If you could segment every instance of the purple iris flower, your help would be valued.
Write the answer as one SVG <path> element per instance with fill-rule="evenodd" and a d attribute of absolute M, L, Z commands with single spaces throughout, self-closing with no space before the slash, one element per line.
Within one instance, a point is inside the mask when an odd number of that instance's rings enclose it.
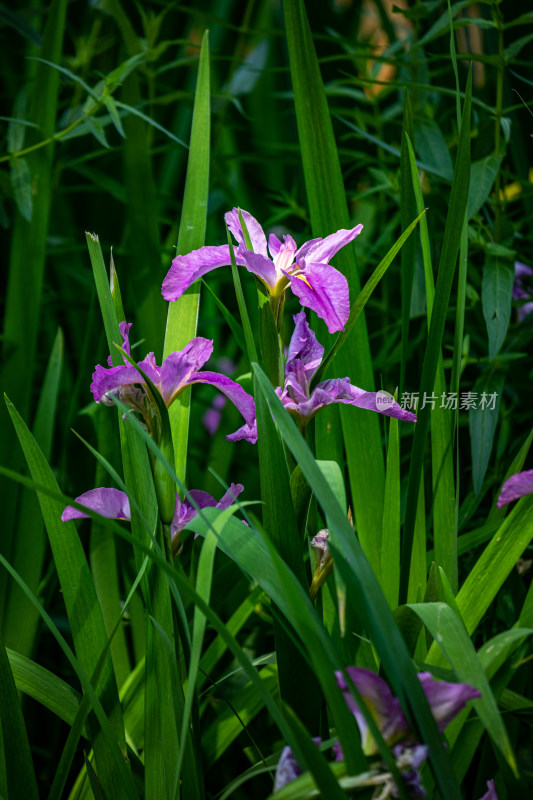
<path fill-rule="evenodd" d="M 533 470 L 528 470 L 516 474 L 512 476 L 503 484 L 497 503 L 497 507 L 499 508 L 525 495 L 533 493 Z"/>
<path fill-rule="evenodd" d="M 159 391 L 165 405 L 169 407 L 183 390 L 188 386 L 195 383 L 204 383 L 212 385 L 233 402 L 245 419 L 245 425 L 225 438 L 232 441 L 245 440 L 255 444 L 257 440 L 257 433 L 254 400 L 241 386 L 226 376 L 210 371 L 199 371 L 212 354 L 213 342 L 201 337 L 194 337 L 182 350 L 171 353 L 160 367 L 156 365 L 154 354 L 150 353 L 138 364 Z M 153 433 L 154 423 L 154 411 L 144 379 L 136 368 L 131 365 L 124 359 L 125 365 L 106 368 L 98 364 L 92 377 L 91 390 L 96 402 L 112 403 L 107 396 L 113 394 L 120 400 L 141 414 L 149 430 Z M 121 322 L 120 327 L 125 352 L 130 353 L 129 332 L 132 323 Z"/>
<path fill-rule="evenodd" d="M 329 263 L 330 259 L 361 232 L 363 225 L 358 225 L 352 229 L 342 229 L 324 238 L 312 239 L 298 248 L 292 236 L 284 234 L 283 243 L 274 233 L 269 236 L 268 245 L 263 229 L 254 217 L 246 211 L 240 210 L 250 237 L 253 250 L 247 250 L 237 208 L 233 209 L 224 216 L 229 229 L 239 244 L 234 249 L 236 263 L 257 276 L 266 286 L 272 298 L 281 298 L 288 286 L 299 299 L 302 305 L 311 308 L 324 320 L 330 333 L 343 330 L 350 311 L 348 282 L 345 277 Z M 162 285 L 162 294 L 169 302 L 178 299 L 190 285 L 208 272 L 231 263 L 229 245 L 216 246 L 205 246 L 186 255 L 177 255 Z"/>
<path fill-rule="evenodd" d="M 354 667 L 348 667 L 347 672 L 372 715 L 386 743 L 391 746 L 401 742 L 414 742 L 414 737 L 398 700 L 392 693 L 386 682 L 370 670 Z M 451 721 L 465 706 L 467 701 L 482 696 L 478 690 L 466 684 L 435 681 L 431 673 L 424 672 L 417 674 L 441 733 Z M 355 716 L 360 731 L 363 751 L 367 755 L 376 755 L 378 748 L 358 707 L 349 689 L 343 673 L 335 672 L 338 684 L 342 690 L 348 706 Z"/>
<path fill-rule="evenodd" d="M 286 409 L 296 420 L 302 430 L 319 409 L 332 403 L 344 403 L 374 411 L 392 417 L 416 423 L 416 415 L 402 408 L 385 392 L 368 392 L 351 384 L 349 378 L 337 379 L 329 379 L 319 382 L 311 393 L 310 386 L 313 377 L 321 364 L 324 352 L 323 346 L 319 344 L 314 333 L 310 328 L 306 320 L 305 312 L 301 311 L 294 316 L 295 328 L 289 347 L 288 356 L 285 368 L 284 388 L 278 387 L 276 391 Z M 382 398 L 387 401 L 381 403 Z"/>
<path fill-rule="evenodd" d="M 88 491 L 76 498 L 76 502 L 81 504 L 107 518 L 131 520 L 131 514 L 129 500 L 125 493 L 119 490 L 111 488 L 97 488 Z M 218 502 L 207 492 L 199 490 L 190 490 L 189 495 L 199 509 L 210 507 L 221 509 L 229 508 L 243 490 L 243 485 L 232 483 L 229 488 Z M 170 534 L 173 541 L 198 513 L 187 496 L 182 502 L 178 494 L 176 494 L 174 517 L 170 526 Z M 62 521 L 83 518 L 88 518 L 88 514 L 71 506 L 67 506 L 61 516 Z"/>
<path fill-rule="evenodd" d="M 532 290 L 528 285 L 528 281 L 533 275 L 533 268 L 516 260 L 514 265 L 515 273 L 515 278 L 513 286 L 512 296 L 513 300 L 522 300 L 531 299 L 532 295 Z M 518 307 L 518 321 L 521 322 L 533 311 L 533 302 L 528 302 Z"/>

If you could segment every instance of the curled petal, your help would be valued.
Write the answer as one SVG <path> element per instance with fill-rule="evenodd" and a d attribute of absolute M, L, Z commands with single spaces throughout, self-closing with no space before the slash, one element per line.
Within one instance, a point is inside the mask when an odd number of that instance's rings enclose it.
<path fill-rule="evenodd" d="M 129 502 L 127 495 L 123 492 L 119 490 L 111 488 L 98 488 L 88 491 L 76 498 L 76 502 L 81 504 L 107 518 L 114 519 L 123 519 L 130 520 L 131 516 Z M 71 506 L 67 506 L 63 512 L 61 517 L 62 521 L 66 521 L 79 518 L 88 518 L 89 515 Z"/>
<path fill-rule="evenodd" d="M 255 424 L 256 415 L 255 412 L 255 404 L 252 396 L 247 393 L 240 385 L 228 377 L 215 372 L 205 371 L 193 373 L 188 380 L 188 384 L 199 383 L 204 383 L 212 385 L 227 397 L 237 408 L 245 419 L 246 425 L 238 431 L 232 435 L 230 440 L 235 441 L 243 438 L 254 443 L 257 439 L 257 432 Z M 237 436 L 241 431 L 243 435 Z"/>
<path fill-rule="evenodd" d="M 480 698 L 481 692 L 468 684 L 460 683 L 451 683 L 443 681 L 436 681 L 430 673 L 419 673 L 418 676 L 434 717 L 441 732 L 445 729 L 450 722 L 459 714 L 469 700 Z"/>
<path fill-rule="evenodd" d="M 306 264 L 305 271 L 302 275 L 286 275 L 290 278 L 292 291 L 299 299 L 301 304 L 315 311 L 320 318 L 324 320 L 330 333 L 343 330 L 350 313 L 349 292 L 347 280 L 338 270 L 326 264 L 313 263 Z"/>
<path fill-rule="evenodd" d="M 324 238 L 315 239 L 307 242 L 297 251 L 296 256 L 297 264 L 300 259 L 304 258 L 306 263 L 310 262 L 327 264 L 332 257 L 342 248 L 355 239 L 363 229 L 363 225 L 359 224 L 352 229 L 342 229 Z"/>
<path fill-rule="evenodd" d="M 533 470 L 528 470 L 516 474 L 512 476 L 504 483 L 497 502 L 497 507 L 499 508 L 527 494 L 533 493 Z"/>
<path fill-rule="evenodd" d="M 182 350 L 170 353 L 159 370 L 159 377 L 156 383 L 167 407 L 171 404 L 177 395 L 190 381 L 191 375 L 197 372 L 211 356 L 213 349 L 213 341 L 201 337 L 194 337 Z"/>
<path fill-rule="evenodd" d="M 162 296 L 169 301 L 175 301 L 199 278 L 214 269 L 232 264 L 228 244 L 219 246 L 206 246 L 185 255 L 179 255 L 174 258 L 170 269 L 163 282 L 162 289 Z M 234 248 L 236 263 L 243 264 L 242 260 L 239 255 L 238 248 Z"/>
<path fill-rule="evenodd" d="M 246 423 L 240 428 L 232 434 L 226 435 L 226 439 L 230 441 L 240 441 L 242 440 L 247 441 L 252 444 L 256 444 L 258 436 L 256 419 L 250 424 Z"/>
<path fill-rule="evenodd" d="M 262 227 L 250 213 L 242 209 L 240 209 L 244 221 L 249 234 L 254 254 L 259 254 L 268 258 L 266 238 Z M 230 231 L 238 242 L 242 249 L 247 249 L 239 217 L 239 208 L 234 208 L 225 214 L 225 221 Z"/>

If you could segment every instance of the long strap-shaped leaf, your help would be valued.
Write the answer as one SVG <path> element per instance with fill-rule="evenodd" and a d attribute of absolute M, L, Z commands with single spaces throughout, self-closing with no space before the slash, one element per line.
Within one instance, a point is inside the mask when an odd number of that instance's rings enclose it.
<path fill-rule="evenodd" d="M 424 359 L 420 388 L 420 397 L 430 396 L 434 388 L 439 355 L 460 241 L 462 226 L 468 198 L 470 167 L 470 119 L 472 80 L 470 71 L 467 83 L 458 150 L 438 271 L 437 282 L 426 351 Z M 400 603 L 406 602 L 409 575 L 408 567 L 413 540 L 418 496 L 423 465 L 426 440 L 430 421 L 431 406 L 427 405 L 418 412 L 418 420 L 415 430 L 409 478 L 401 556 Z"/>
<path fill-rule="evenodd" d="M 28 162 L 32 176 L 33 214 L 31 224 L 18 213 L 15 218 L 10 259 L 2 344 L 1 391 L 12 397 L 22 416 L 27 419 L 31 395 L 42 293 L 53 182 L 52 177 L 54 146 L 50 145 L 29 155 Z M 35 135 L 41 138 L 43 133 L 51 135 L 55 130 L 60 74 L 55 70 L 47 67 L 38 70 L 28 84 L 32 87 L 30 119 L 36 124 Z M 67 0 L 55 0 L 50 6 L 40 54 L 45 58 L 55 62 L 60 61 L 64 34 Z M 11 558 L 15 525 L 15 508 L 18 495 L 10 483 L 1 481 L 0 486 L 0 503 L 3 521 L 2 552 Z M 0 460 L 2 464 L 10 464 L 18 468 L 20 456 L 13 431 L 2 404 L 0 404 Z M 8 577 L 4 572 L 0 577 L 0 622 L 5 609 L 4 594 Z"/>
<path fill-rule="evenodd" d="M 328 105 L 303 0 L 284 0 L 284 11 L 300 146 L 313 236 L 325 236 L 341 228 L 348 228 L 350 223 L 347 203 Z M 365 415 L 347 406 L 341 406 L 340 413 L 354 510 L 360 541 L 378 575 L 380 566 L 380 546 L 384 485 L 384 467 L 378 419 L 375 415 Z M 364 316 L 362 315 L 342 350 L 334 359 L 340 375 L 350 375 L 357 384 L 368 390 L 373 390 L 374 382 L 368 338 Z M 352 293 L 357 296 L 360 289 L 353 248 L 347 247 L 336 256 L 335 265 L 346 275 Z M 317 417 L 316 426 L 324 424 Z M 317 454 L 321 457 L 330 457 L 324 454 Z"/>
<path fill-rule="evenodd" d="M 65 604 L 79 663 L 86 674 L 92 675 L 97 665 L 97 655 L 107 647 L 107 637 L 100 608 L 87 562 L 74 523 L 60 521 L 64 505 L 42 493 L 37 493 L 43 515 Z M 117 770 L 116 761 L 111 754 L 107 743 L 95 725 L 94 718 L 88 718 L 92 728 L 93 743 L 99 777 L 109 796 L 120 798 L 131 798 L 136 796 L 130 772 L 123 761 L 124 769 Z M 58 493 L 59 488 L 52 472 L 35 440 L 13 405 L 7 400 L 8 409 L 34 481 Z M 109 653 L 96 688 L 113 729 L 117 744 L 125 753 L 125 736 L 117 688 Z"/>
<path fill-rule="evenodd" d="M 210 145 L 210 96 L 208 31 L 203 37 L 194 107 L 186 181 L 177 247 L 177 254 L 184 254 L 203 246 L 205 237 L 209 175 Z M 200 282 L 196 282 L 176 301 L 169 304 L 164 349 L 164 356 L 185 346 L 196 334 L 200 296 Z M 181 481 L 185 480 L 190 410 L 190 387 L 181 393 L 169 411 L 175 451 L 176 472 Z"/>
<path fill-rule="evenodd" d="M 0 637 L 0 783 L 0 794 L 7 800 L 16 800 L 16 798 L 27 798 L 27 800 L 37 800 L 38 796 L 36 779 L 31 757 L 31 753 L 17 691 L 4 644 Z"/>
<path fill-rule="evenodd" d="M 261 369 L 257 365 L 253 365 L 259 384 L 282 436 L 298 463 L 326 514 L 335 566 L 340 572 L 353 599 L 359 615 L 376 649 L 394 692 L 399 696 L 406 711 L 418 731 L 421 740 L 429 746 L 431 762 L 437 785 L 444 800 L 455 800 L 461 793 L 451 772 L 447 756 L 442 746 L 441 739 L 415 671 L 404 641 L 376 577 L 346 517 L 289 414 L 284 408 Z"/>

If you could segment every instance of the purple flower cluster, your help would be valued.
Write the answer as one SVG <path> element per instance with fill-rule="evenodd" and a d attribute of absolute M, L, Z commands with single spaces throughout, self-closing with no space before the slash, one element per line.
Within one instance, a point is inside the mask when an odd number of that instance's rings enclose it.
<path fill-rule="evenodd" d="M 347 667 L 346 671 L 372 716 L 386 744 L 390 746 L 411 798 L 425 797 L 426 793 L 421 783 L 420 768 L 428 756 L 428 747 L 417 742 L 404 714 L 399 701 L 392 693 L 387 683 L 372 671 L 356 667 Z M 441 733 L 469 701 L 480 697 L 482 693 L 467 684 L 436 681 L 429 672 L 421 672 L 418 676 L 430 707 Z M 378 756 L 379 750 L 362 713 L 350 690 L 343 671 L 334 673 L 349 707 L 355 717 L 360 731 L 363 752 L 369 756 Z M 285 747 L 281 755 L 275 775 L 274 792 L 300 775 L 302 771 L 289 747 Z M 334 756 L 336 761 L 345 760 L 339 741 L 334 744 Z M 495 793 L 486 795 L 482 800 L 497 800 Z M 398 797 L 396 787 L 392 785 L 392 795 Z M 319 745 L 321 740 L 313 739 Z"/>

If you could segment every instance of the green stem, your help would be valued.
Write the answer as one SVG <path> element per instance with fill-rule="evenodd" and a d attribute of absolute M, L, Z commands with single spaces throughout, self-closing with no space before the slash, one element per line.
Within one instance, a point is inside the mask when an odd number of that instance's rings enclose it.
<path fill-rule="evenodd" d="M 495 117 L 495 154 L 498 158 L 501 148 L 501 124 L 503 93 L 504 65 L 503 21 L 499 8 L 495 8 L 493 12 L 493 17 L 497 27 L 498 39 L 498 56 L 496 90 L 496 99 L 494 115 Z M 495 197 L 494 238 L 495 242 L 500 242 L 501 228 L 502 205 L 501 198 L 501 170 L 499 169 L 496 177 L 495 188 Z"/>
<path fill-rule="evenodd" d="M 100 103 L 91 110 L 87 112 L 73 123 L 62 131 L 58 133 L 54 134 L 50 137 L 22 150 L 14 152 L 0 158 L 0 164 L 13 158 L 19 158 L 44 147 L 54 142 L 59 140 L 69 133 L 83 122 L 85 121 L 86 117 L 92 115 L 94 112 L 101 104 Z"/>

